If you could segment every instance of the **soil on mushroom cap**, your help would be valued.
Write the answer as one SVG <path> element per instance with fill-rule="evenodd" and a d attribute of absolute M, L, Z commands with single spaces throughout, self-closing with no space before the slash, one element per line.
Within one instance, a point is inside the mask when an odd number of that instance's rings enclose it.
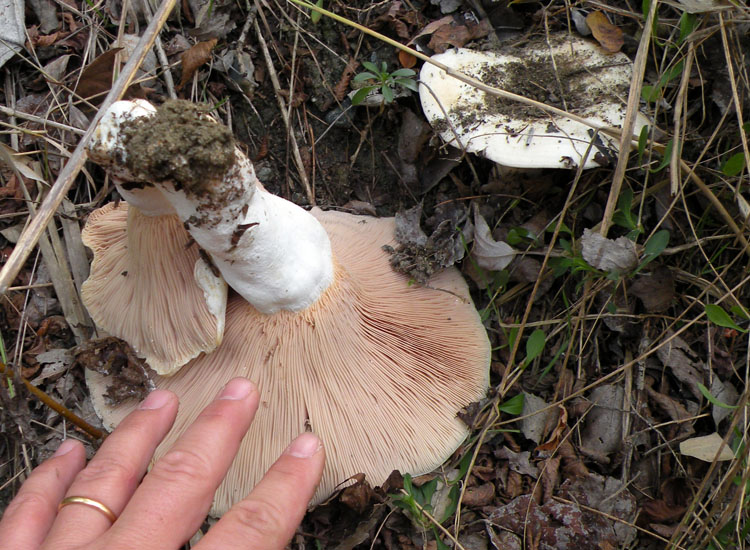
<path fill-rule="evenodd" d="M 173 181 L 176 186 L 198 195 L 210 194 L 213 183 L 221 180 L 226 172 L 235 163 L 234 140 L 231 132 L 225 125 L 214 123 L 200 106 L 184 100 L 170 100 L 159 107 L 155 116 L 139 118 L 122 124 L 122 129 L 127 157 L 127 167 L 141 179 L 149 181 Z"/>
<path fill-rule="evenodd" d="M 564 38 L 552 35 L 549 47 L 543 37 L 533 39 L 521 45 L 505 48 L 499 53 L 519 59 L 503 63 L 486 65 L 480 68 L 475 76 L 485 84 L 507 90 L 516 94 L 584 116 L 592 106 L 604 103 L 616 103 L 627 96 L 629 82 L 624 82 L 606 89 L 604 85 L 592 88 L 589 77 L 623 63 L 622 57 L 613 57 L 611 64 L 602 65 L 599 61 L 590 59 L 596 55 L 574 43 L 570 48 L 564 47 Z M 485 94 L 483 111 L 458 109 L 450 114 L 461 117 L 457 120 L 465 128 L 496 114 L 501 114 L 509 119 L 531 121 L 549 118 L 549 114 L 538 108 L 500 97 Z M 550 47 L 554 49 L 554 64 L 550 53 Z"/>

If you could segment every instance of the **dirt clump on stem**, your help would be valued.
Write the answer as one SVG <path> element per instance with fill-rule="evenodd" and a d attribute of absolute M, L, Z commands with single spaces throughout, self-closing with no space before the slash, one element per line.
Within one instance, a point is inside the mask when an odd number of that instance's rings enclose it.
<path fill-rule="evenodd" d="M 123 124 L 124 141 L 127 154 L 126 162 L 129 170 L 139 178 L 148 181 L 173 181 L 177 189 L 181 187 L 198 195 L 209 194 L 214 182 L 220 181 L 235 161 L 233 134 L 228 128 L 211 120 L 200 106 L 184 100 L 172 100 L 164 103 L 152 117 L 143 117 Z"/>

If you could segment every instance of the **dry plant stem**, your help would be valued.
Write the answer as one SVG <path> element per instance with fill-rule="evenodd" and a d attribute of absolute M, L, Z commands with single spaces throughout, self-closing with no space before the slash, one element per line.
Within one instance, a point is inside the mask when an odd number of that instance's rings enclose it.
<path fill-rule="evenodd" d="M 680 526 L 672 537 L 670 548 L 678 547 L 689 535 L 693 541 L 697 541 L 701 535 L 709 531 L 709 525 L 702 521 L 697 533 L 691 530 L 695 523 L 701 520 L 697 513 L 689 526 L 688 519 L 694 513 L 696 509 L 708 494 L 708 490 L 713 486 L 713 476 L 718 471 L 719 461 L 713 460 L 682 519 Z M 726 506 L 723 500 L 729 490 L 736 485 L 731 482 L 723 482 L 718 485 L 718 493 L 714 493 L 708 501 L 714 503 L 712 510 L 706 512 L 707 518 L 715 518 L 729 513 L 731 515 L 731 506 Z M 729 446 L 729 439 L 737 425 L 740 415 L 735 414 L 719 449 L 717 449 L 716 456 L 718 456 L 725 445 Z M 726 472 L 725 479 L 731 480 L 737 475 L 737 471 L 742 467 L 742 460 L 736 460 L 732 467 Z M 713 539 L 718 531 L 723 525 L 723 521 L 716 521 L 708 539 Z M 748 404 L 748 394 L 746 390 L 738 402 L 741 406 L 740 411 Z M 746 470 L 743 475 L 739 486 L 743 486 L 750 476 L 750 471 Z M 738 498 L 740 492 L 735 492 L 734 499 Z"/>
<path fill-rule="evenodd" d="M 518 326 L 518 331 L 509 355 L 508 361 L 503 374 L 502 380 L 498 388 L 496 400 L 502 399 L 506 393 L 521 376 L 522 371 L 517 371 L 514 375 L 512 370 L 524 330 L 532 309 L 535 296 L 544 277 L 537 277 L 526 304 L 523 316 Z M 583 162 L 579 163 L 574 180 L 572 184 L 562 210 L 559 215 L 558 222 L 555 226 L 547 251 L 543 258 L 539 273 L 544 273 L 552 250 L 558 238 L 566 212 L 572 203 L 575 191 L 582 175 L 585 160 L 591 152 L 595 138 L 590 141 L 583 158 Z"/>
<path fill-rule="evenodd" d="M 40 117 L 22 112 L 2 105 L 0 105 L 0 113 L 10 117 L 15 117 L 27 120 L 45 126 L 71 132 L 80 135 L 84 135 L 86 132 L 77 128 Z M 31 134 L 37 134 L 40 132 L 27 132 Z"/>
<path fill-rule="evenodd" d="M 44 392 L 19 375 L 17 378 L 21 380 L 30 393 L 35 396 L 47 406 L 81 429 L 91 437 L 97 440 L 102 439 L 107 436 L 104 432 L 91 425 L 64 406 L 60 404 L 50 397 Z M 0 374 L 10 377 L 13 377 L 15 371 L 0 361 Z"/>
<path fill-rule="evenodd" d="M 716 209 L 735 235 L 737 239 L 741 244 L 746 255 L 750 256 L 750 244 L 739 227 L 721 202 L 706 184 L 696 175 L 694 170 L 682 159 L 680 159 L 680 166 L 693 182 L 712 204 Z"/>
<path fill-rule="evenodd" d="M 142 36 L 132 54 L 104 100 L 99 110 L 45 198 L 37 214 L 23 232 L 6 263 L 0 272 L 0 294 L 5 292 L 27 259 L 82 167 L 86 159 L 86 146 L 105 110 L 121 97 L 132 81 L 137 70 L 175 4 L 176 0 L 164 0 Z"/>
<path fill-rule="evenodd" d="M 746 159 L 750 159 L 750 150 L 748 146 L 746 133 L 742 130 L 743 126 L 742 104 L 738 96 L 738 92 L 732 57 L 730 53 L 726 30 L 726 27 L 722 13 L 718 13 L 719 25 L 726 62 L 728 74 L 730 80 L 733 100 L 735 107 L 735 111 L 737 118 L 743 150 Z M 750 170 L 746 161 L 744 170 L 746 173 Z M 739 193 L 739 185 L 736 192 Z"/>
<path fill-rule="evenodd" d="M 511 92 L 490 86 L 475 78 L 469 76 L 443 64 L 418 51 L 357 23 L 324 9 L 303 0 L 286 0 L 302 7 L 313 10 L 339 22 L 352 27 L 379 40 L 407 53 L 446 72 L 450 76 L 470 85 L 493 96 L 500 97 L 538 108 L 549 113 L 568 118 L 592 128 L 606 133 L 612 136 L 619 137 L 623 135 L 624 130 L 607 126 L 599 123 Z M 630 145 L 637 144 L 633 140 L 631 124 L 631 134 Z"/>
<path fill-rule="evenodd" d="M 682 152 L 684 141 L 684 129 L 682 126 L 683 112 L 686 96 L 694 55 L 694 43 L 690 41 L 677 97 L 675 102 L 673 118 L 674 124 L 673 136 L 674 141 L 670 161 L 670 191 L 672 196 L 676 195 L 679 189 L 680 177 L 679 161 L 682 157 Z"/>
<path fill-rule="evenodd" d="M 281 86 L 268 48 L 256 18 L 253 22 L 254 29 L 266 63 L 285 126 L 287 130 L 287 135 L 292 145 L 292 154 L 309 203 L 313 206 L 316 204 L 315 199 L 299 149 L 291 122 L 284 99 L 281 94 Z M 255 0 L 255 6 L 260 17 L 265 21 L 265 15 L 259 4 L 258 0 Z M 292 102 L 293 98 L 290 92 L 289 102 Z"/>
<path fill-rule="evenodd" d="M 652 0 L 634 62 L 632 79 L 628 97 L 628 101 L 626 114 L 622 129 L 618 158 L 612 180 L 612 184 L 605 209 L 600 230 L 600 234 L 606 238 L 619 197 L 630 155 L 634 127 L 638 110 L 646 65 L 648 51 L 658 0 Z"/>

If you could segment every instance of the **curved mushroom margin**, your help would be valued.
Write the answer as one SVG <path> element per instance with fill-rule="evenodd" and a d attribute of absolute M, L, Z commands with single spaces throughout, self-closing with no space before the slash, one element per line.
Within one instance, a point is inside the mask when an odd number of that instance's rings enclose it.
<path fill-rule="evenodd" d="M 225 480 L 217 491 L 211 514 L 220 516 L 248 493 L 290 441 L 308 428 L 321 436 L 327 450 L 327 465 L 312 504 L 318 504 L 353 474 L 364 472 L 369 483 L 380 486 L 394 469 L 417 475 L 433 470 L 445 461 L 469 434 L 465 425 L 455 416 L 459 410 L 484 396 L 488 385 L 490 344 L 461 274 L 451 267 L 432 279 L 432 288 L 409 286 L 407 278 L 392 271 L 381 245 L 393 243 L 394 221 L 316 210 L 312 211 L 327 230 L 337 262 L 336 280 L 314 305 L 298 313 L 284 311 L 271 315 L 261 314 L 237 295 L 229 296 L 224 343 L 214 352 L 195 360 L 173 377 L 156 377 L 155 386 L 177 392 L 182 403 L 174 427 L 157 451 L 157 457 L 164 453 L 229 379 L 244 375 L 260 386 L 262 404 Z M 89 370 L 87 377 L 96 409 L 108 428 L 115 426 L 136 404 L 127 404 L 113 409 L 104 403 L 105 378 Z"/>
<path fill-rule="evenodd" d="M 110 334 L 124 340 L 159 374 L 170 375 L 203 352 L 211 352 L 221 343 L 224 329 L 227 288 L 225 281 L 211 273 L 210 269 L 200 257 L 197 246 L 188 246 L 190 238 L 176 215 L 145 216 L 136 208 L 121 202 L 108 204 L 91 213 L 82 234 L 83 241 L 94 253 L 89 279 L 82 285 L 82 299 L 96 325 Z"/>

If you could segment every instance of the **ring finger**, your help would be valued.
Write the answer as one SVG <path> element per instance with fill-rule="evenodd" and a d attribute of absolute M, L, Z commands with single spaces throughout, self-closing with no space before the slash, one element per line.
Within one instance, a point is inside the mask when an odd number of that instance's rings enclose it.
<path fill-rule="evenodd" d="M 66 494 L 66 498 L 75 496 L 100 503 L 110 510 L 116 518 L 125 507 L 145 473 L 155 449 L 169 430 L 176 416 L 178 400 L 171 392 L 156 390 L 149 395 L 136 410 L 131 413 L 105 441 L 90 462 L 76 477 Z M 57 550 L 80 546 L 90 542 L 109 529 L 112 523 L 106 512 L 78 501 L 62 507 L 44 545 Z"/>

